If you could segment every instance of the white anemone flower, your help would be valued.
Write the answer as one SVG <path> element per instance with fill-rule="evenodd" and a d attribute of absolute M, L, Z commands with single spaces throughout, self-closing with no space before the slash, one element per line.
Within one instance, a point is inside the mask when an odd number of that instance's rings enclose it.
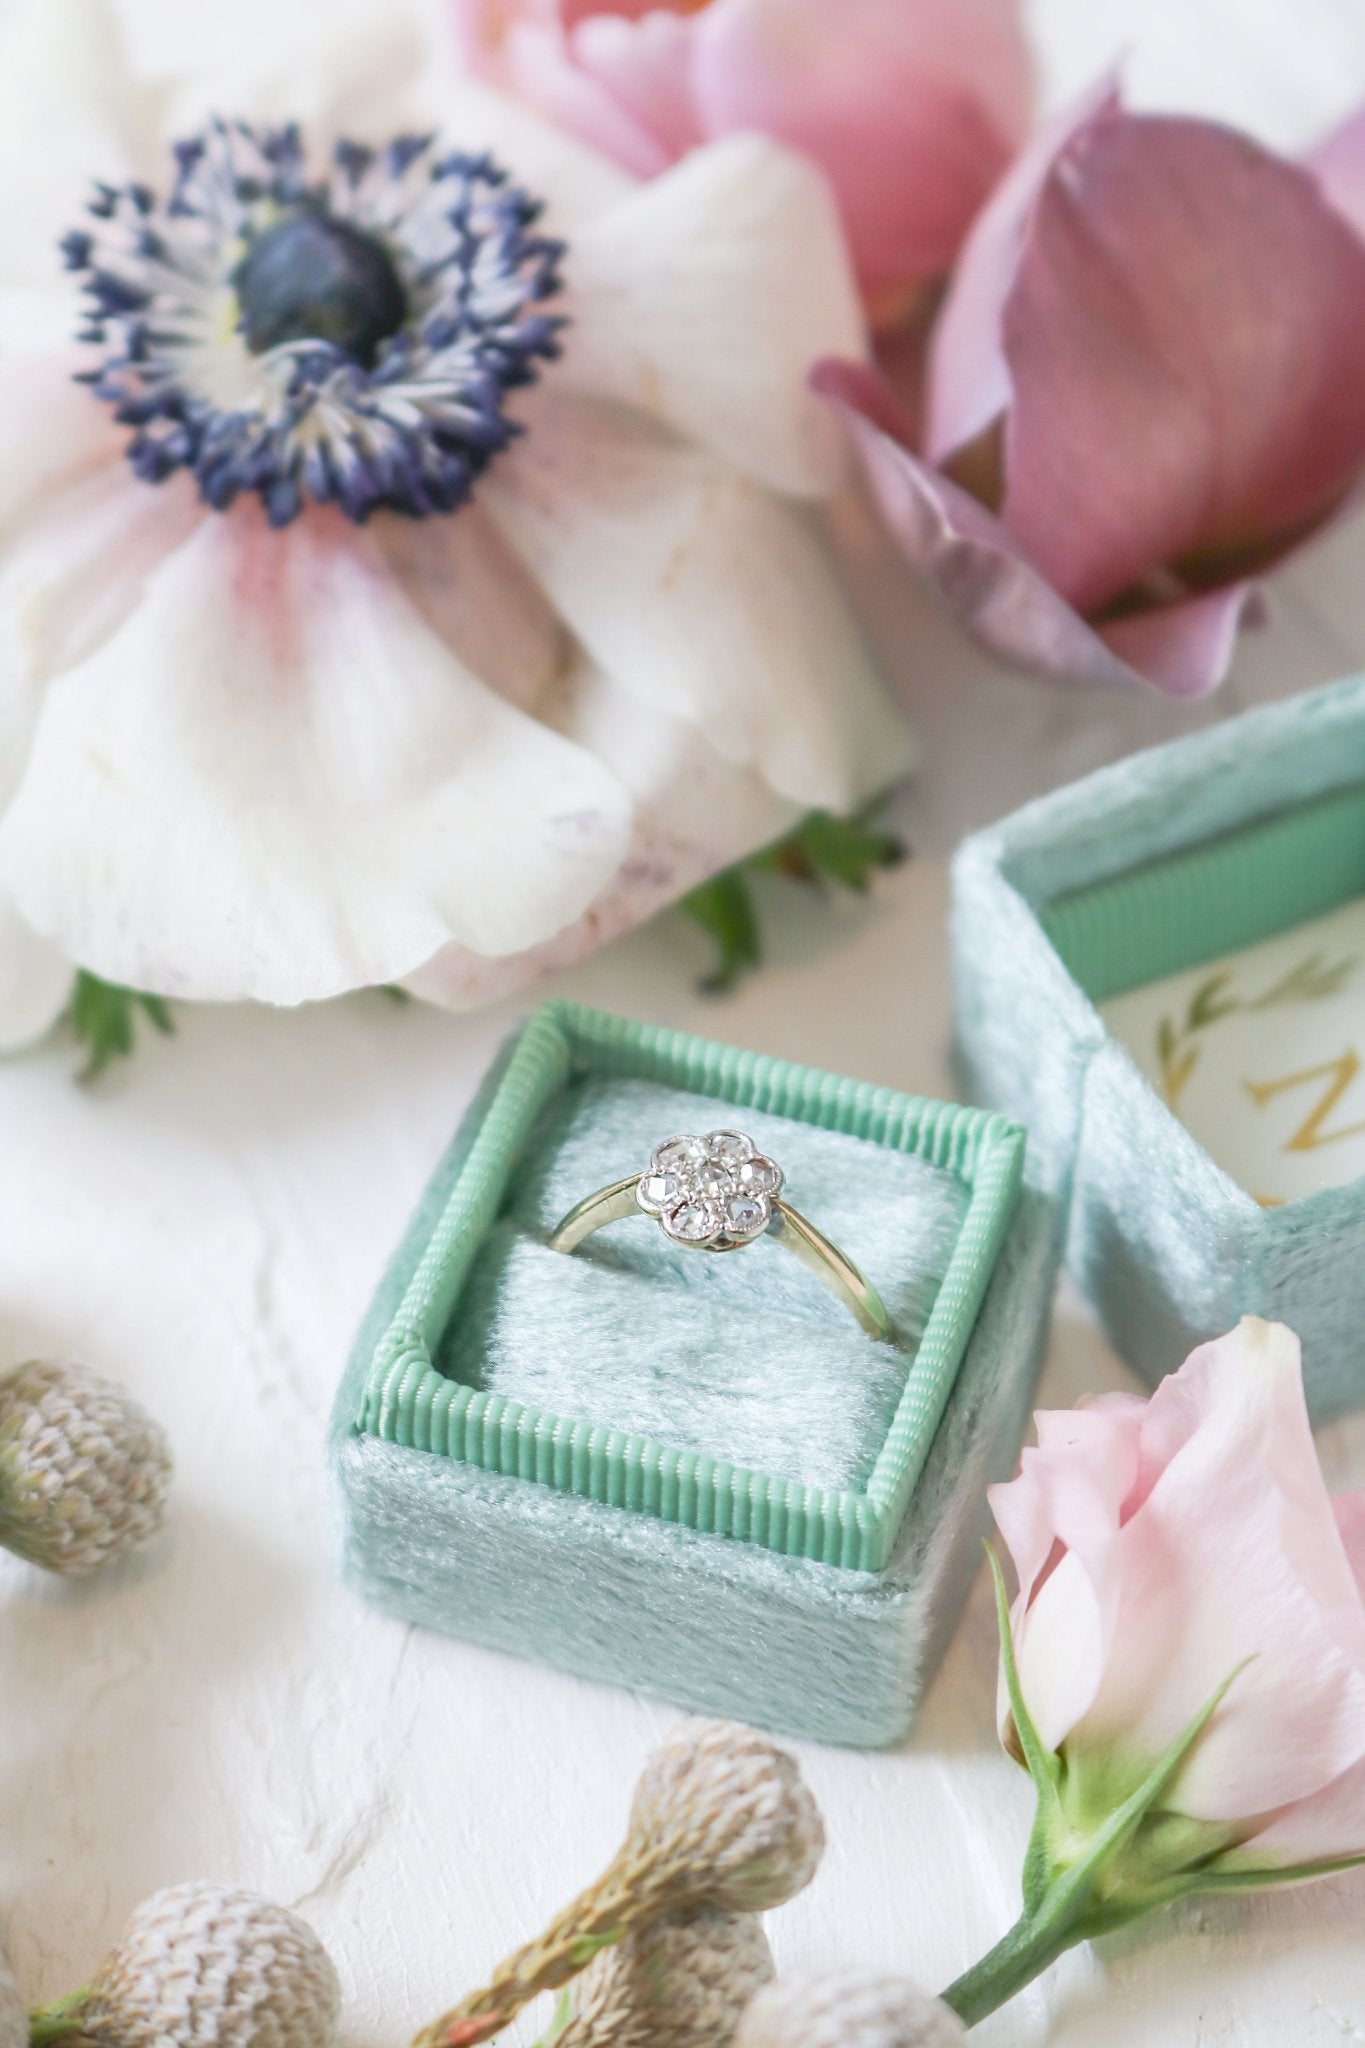
<path fill-rule="evenodd" d="M 644 184 L 453 71 L 433 22 L 390 1 L 368 18 L 314 8 L 312 37 L 261 70 L 221 60 L 161 76 L 137 71 L 102 0 L 10 0 L 0 28 L 0 641 L 0 1044 L 36 1035 L 66 1001 L 73 966 L 163 996 L 292 1004 L 387 982 L 463 1006 L 509 992 L 589 951 L 817 808 L 849 810 L 905 768 L 908 744 L 826 560 L 814 505 L 841 476 L 838 430 L 805 382 L 811 361 L 860 349 L 857 302 L 828 191 L 805 161 L 755 137 L 721 141 Z"/>

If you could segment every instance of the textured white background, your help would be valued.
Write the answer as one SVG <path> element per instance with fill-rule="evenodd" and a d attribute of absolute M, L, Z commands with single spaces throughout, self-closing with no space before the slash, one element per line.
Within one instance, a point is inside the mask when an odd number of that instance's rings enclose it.
<path fill-rule="evenodd" d="M 306 1912 L 337 1956 L 345 1986 L 347 2044 L 396 2044 L 544 1919 L 613 1849 L 636 1767 L 671 1716 L 667 1709 L 403 1627 L 364 1609 L 332 1582 L 320 1461 L 321 1432 L 348 1340 L 381 1263 L 509 1014 L 455 1020 L 369 997 L 301 1016 L 203 1012 L 91 1096 L 51 1050 L 0 1069 L 0 1353 L 72 1352 L 131 1384 L 167 1422 L 180 1460 L 174 1534 L 136 1567 L 78 1592 L 0 1564 L 0 1892 L 26 1990 L 44 1998 L 79 1982 L 136 1900 L 156 1885 L 202 1875 L 259 1887 Z M 948 1087 L 944 856 L 960 833 L 1031 793 L 1194 719 L 1142 701 L 1073 693 L 991 670 L 903 582 L 873 574 L 881 631 L 925 736 L 925 767 L 902 812 L 918 857 L 865 908 L 771 901 L 772 966 L 729 1001 L 708 1003 L 692 993 L 704 949 L 670 919 L 571 981 L 589 999 L 929 1094 Z M 829 1823 L 831 1852 L 810 1892 L 770 1921 L 781 1965 L 863 1961 L 946 1982 L 1012 1919 L 1030 1804 L 1027 1784 L 994 1745 L 994 1630 L 981 1582 L 910 1747 L 891 1757 L 802 1750 Z M 1258 1902 L 1193 1907 L 1069 1960 L 978 2036 L 982 2042 L 1324 2048 L 1365 2041 L 1365 1875 Z M 1137 98 L 1232 115 L 1285 147 L 1301 143 L 1365 93 L 1363 0 L 1037 0 L 1049 100 L 1062 98 L 1127 49 Z M 1245 646 L 1218 712 L 1342 673 L 1365 653 L 1361 525 L 1334 534 L 1279 582 L 1275 624 Z M 1081 1310 L 1063 1298 L 1043 1394 L 1054 1405 L 1121 1376 Z M 1365 1421 L 1329 1432 L 1321 1446 L 1335 1484 L 1365 1484 Z M 225 35 L 269 31 L 270 0 L 221 7 Z"/>

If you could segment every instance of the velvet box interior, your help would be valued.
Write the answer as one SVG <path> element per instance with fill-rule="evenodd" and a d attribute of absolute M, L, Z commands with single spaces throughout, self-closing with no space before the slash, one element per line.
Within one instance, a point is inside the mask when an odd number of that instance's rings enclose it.
<path fill-rule="evenodd" d="M 979 1557 L 984 1485 L 1015 1459 L 1044 1335 L 1059 1245 L 1054 1204 L 1021 1181 L 1023 1134 L 1001 1117 L 936 1103 L 566 1005 L 547 1004 L 504 1050 L 437 1171 L 361 1330 L 337 1405 L 332 1441 L 347 1573 L 363 1592 L 406 1617 L 690 1706 L 844 1743 L 887 1743 L 900 1737 Z M 611 1224 L 570 1255 L 549 1249 L 554 1224 L 580 1197 L 641 1167 L 665 1137 L 738 1125 L 783 1166 L 786 1197 L 859 1262 L 886 1299 L 896 1341 L 874 1340 L 805 1267 L 766 1240 L 721 1258 L 672 1244 L 645 1215 Z"/>
<path fill-rule="evenodd" d="M 1067 1262 L 1121 1354 L 1150 1382 L 1174 1369 L 1190 1349 L 1251 1312 L 1289 1323 L 1302 1338 L 1310 1406 L 1320 1420 L 1365 1401 L 1365 796 L 1365 681 L 1356 679 L 1231 720 L 1200 735 L 1122 762 L 1032 805 L 963 845 L 955 869 L 954 949 L 959 1043 L 967 1092 L 1027 1123 L 1042 1177 L 1068 1209 Z"/>

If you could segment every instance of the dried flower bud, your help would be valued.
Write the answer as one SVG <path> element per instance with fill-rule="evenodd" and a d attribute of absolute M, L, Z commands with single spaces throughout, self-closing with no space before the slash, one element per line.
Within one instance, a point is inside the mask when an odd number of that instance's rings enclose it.
<path fill-rule="evenodd" d="M 627 1848 L 637 1863 L 666 1875 L 671 1910 L 703 1903 L 734 1912 L 761 1912 L 784 1902 L 809 1883 L 823 1852 L 825 1837 L 819 1813 L 793 1759 L 756 1731 L 730 1723 L 690 1721 L 679 1724 L 650 1759 L 638 1785 L 631 1812 Z"/>
<path fill-rule="evenodd" d="M 677 1918 L 703 1909 L 748 1914 L 782 1903 L 809 1882 L 824 1849 L 821 1818 L 794 1760 L 753 1730 L 731 1724 L 691 1721 L 676 1727 L 649 1761 L 637 1787 L 625 1843 L 601 1878 L 584 1892 L 538 1937 L 501 1963 L 487 1984 L 418 2033 L 411 2048 L 473 2048 L 502 2030 L 533 1997 L 571 1981 L 603 1950 L 619 1944 L 633 1931 L 666 1917 Z"/>
<path fill-rule="evenodd" d="M 268 2048 L 327 2048 L 334 2041 L 340 2001 L 336 1972 L 313 1931 L 292 1913 L 252 1894 L 196 1882 L 161 1891 L 144 1901 L 85 1992 L 51 2010 L 70 2017 L 72 2033 L 98 2048 Z"/>
<path fill-rule="evenodd" d="M 158 1531 L 164 1519 L 172 1461 L 163 1431 L 125 1391 L 76 1364 L 32 1360 L 0 1379 L 0 1542 L 35 1563 L 62 1574 L 80 1576 L 137 1547 Z"/>
<path fill-rule="evenodd" d="M 788 1977 L 759 1992 L 746 2013 L 734 2038 L 734 2048 L 954 2048 L 967 2037 L 962 2023 L 952 2010 L 909 1980 L 893 1976 L 847 1971 Z"/>
<path fill-rule="evenodd" d="M 730 2041 L 751 1998 L 774 1976 L 771 1953 L 759 1920 L 754 1915 L 704 1911 L 681 1918 L 665 1918 L 639 1928 L 615 1948 L 603 1951 L 575 1983 L 571 2020 L 557 2042 L 557 2048 L 721 2048 Z"/>

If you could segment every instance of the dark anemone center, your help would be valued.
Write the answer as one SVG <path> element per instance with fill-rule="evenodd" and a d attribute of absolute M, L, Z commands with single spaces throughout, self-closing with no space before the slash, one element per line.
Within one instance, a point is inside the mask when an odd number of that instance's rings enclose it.
<path fill-rule="evenodd" d="M 308 340 L 330 343 L 366 368 L 373 366 L 381 343 L 401 327 L 407 316 L 406 294 L 392 258 L 378 240 L 311 207 L 289 215 L 254 236 L 232 279 L 240 303 L 243 329 L 249 349 L 258 354 L 286 342 Z"/>

